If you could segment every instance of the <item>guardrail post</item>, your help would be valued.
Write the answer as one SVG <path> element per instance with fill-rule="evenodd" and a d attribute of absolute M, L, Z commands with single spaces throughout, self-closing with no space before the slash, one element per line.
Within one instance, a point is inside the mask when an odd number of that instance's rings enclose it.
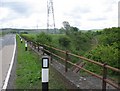
<path fill-rule="evenodd" d="M 106 83 L 105 79 L 107 78 L 107 68 L 105 66 L 108 64 L 104 63 L 103 68 L 103 78 L 102 87 L 102 91 L 106 91 Z"/>
<path fill-rule="evenodd" d="M 65 64 L 65 72 L 69 71 L 68 70 L 67 66 L 68 56 L 68 51 L 66 51 L 66 55 Z"/>
<path fill-rule="evenodd" d="M 27 51 L 27 41 L 25 41 L 25 51 Z"/>

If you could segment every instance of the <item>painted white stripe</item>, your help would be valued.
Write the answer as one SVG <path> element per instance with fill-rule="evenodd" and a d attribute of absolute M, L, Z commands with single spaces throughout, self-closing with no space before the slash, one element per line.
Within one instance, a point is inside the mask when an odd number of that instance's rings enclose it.
<path fill-rule="evenodd" d="M 14 39 L 15 39 L 15 41 L 13 53 L 12 59 L 10 65 L 9 70 L 8 70 L 6 78 L 2 89 L 4 90 L 7 89 L 8 82 L 10 77 L 11 71 L 13 66 L 15 53 L 16 49 L 16 35 Z"/>
<path fill-rule="evenodd" d="M 49 80 L 49 69 L 43 69 L 42 67 L 42 82 L 48 82 Z"/>
<path fill-rule="evenodd" d="M 27 47 L 27 43 L 25 43 L 25 47 Z"/>

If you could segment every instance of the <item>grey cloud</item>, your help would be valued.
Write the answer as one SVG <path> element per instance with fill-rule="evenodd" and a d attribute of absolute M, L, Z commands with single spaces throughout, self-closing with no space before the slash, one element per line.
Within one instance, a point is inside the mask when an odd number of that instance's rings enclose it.
<path fill-rule="evenodd" d="M 2 0 L 1 5 L 0 7 L 5 8 L 11 9 L 13 11 L 10 11 L 10 14 L 8 16 L 1 19 L 0 18 L 0 22 L 2 22 L 2 23 L 10 21 L 21 17 L 25 17 L 29 16 L 30 12 L 31 14 L 30 7 L 28 4 L 21 2 L 9 2 L 5 1 L 7 2 L 3 1 Z"/>
<path fill-rule="evenodd" d="M 70 16 L 77 19 L 80 19 L 82 15 L 87 13 L 91 12 L 90 8 L 89 7 L 77 6 L 76 7 L 71 10 L 72 11 L 66 12 L 65 11 L 64 15 Z"/>
<path fill-rule="evenodd" d="M 0 22 L 3 23 L 13 20 L 19 18 L 20 15 L 9 15 L 9 17 L 7 17 L 0 19 Z"/>
<path fill-rule="evenodd" d="M 83 14 L 87 13 L 91 12 L 90 11 L 89 7 L 84 7 L 79 6 L 75 7 L 72 11 L 72 12 L 77 13 Z"/>
<path fill-rule="evenodd" d="M 78 13 L 66 12 L 64 14 L 65 16 L 70 17 L 76 19 L 80 19 L 81 17 L 82 16 Z"/>
<path fill-rule="evenodd" d="M 100 21 L 107 20 L 107 19 L 103 17 L 100 17 L 96 18 L 92 18 L 87 20 L 94 21 Z"/>
<path fill-rule="evenodd" d="M 29 8 L 30 8 L 28 4 L 21 2 L 2 2 L 1 8 L 2 7 L 4 7 L 9 8 L 13 10 L 17 13 L 21 14 L 25 14 L 29 13 Z"/>

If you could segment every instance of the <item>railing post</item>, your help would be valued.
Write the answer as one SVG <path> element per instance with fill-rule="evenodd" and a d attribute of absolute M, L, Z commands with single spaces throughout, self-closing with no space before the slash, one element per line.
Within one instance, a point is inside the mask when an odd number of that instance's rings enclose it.
<path fill-rule="evenodd" d="M 36 43 L 35 45 L 35 50 L 36 48 Z"/>
<path fill-rule="evenodd" d="M 44 45 L 42 50 L 43 54 L 42 52 L 43 56 L 45 54 L 45 50 L 43 49 L 45 49 Z"/>
<path fill-rule="evenodd" d="M 69 71 L 68 70 L 67 66 L 68 56 L 68 51 L 66 51 L 66 55 L 65 64 L 65 72 Z"/>
<path fill-rule="evenodd" d="M 34 47 L 36 50 L 36 43 Z"/>
<path fill-rule="evenodd" d="M 31 46 L 34 46 L 32 44 L 34 43 L 31 42 Z"/>
<path fill-rule="evenodd" d="M 38 52 L 39 50 L 39 43 L 38 45 Z"/>
<path fill-rule="evenodd" d="M 52 47 L 51 49 L 52 46 L 50 44 L 50 53 L 51 51 L 50 56 L 50 61 L 52 64 L 53 59 L 52 58 Z"/>
<path fill-rule="evenodd" d="M 103 68 L 103 78 L 102 87 L 102 91 L 106 91 L 106 83 L 105 79 L 107 78 L 107 68 L 105 66 L 108 64 L 104 63 Z"/>

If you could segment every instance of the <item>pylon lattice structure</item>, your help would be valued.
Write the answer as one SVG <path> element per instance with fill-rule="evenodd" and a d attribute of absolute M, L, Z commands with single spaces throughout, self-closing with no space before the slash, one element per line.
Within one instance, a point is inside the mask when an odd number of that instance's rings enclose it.
<path fill-rule="evenodd" d="M 47 0 L 47 32 L 50 32 L 50 28 L 52 33 L 55 33 L 56 32 L 55 28 L 55 24 L 54 11 L 53 4 L 53 0 Z"/>

